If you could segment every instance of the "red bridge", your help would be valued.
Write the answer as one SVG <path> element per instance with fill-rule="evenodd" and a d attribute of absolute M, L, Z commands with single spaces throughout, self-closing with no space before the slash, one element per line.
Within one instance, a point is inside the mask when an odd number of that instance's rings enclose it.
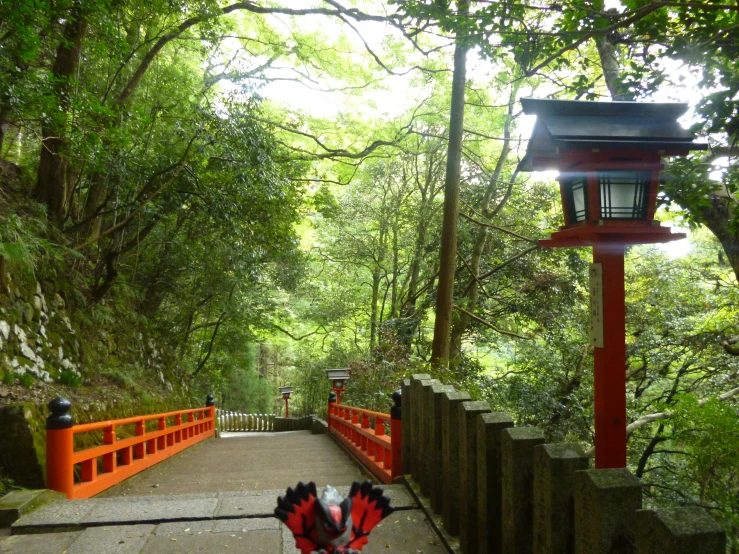
<path fill-rule="evenodd" d="M 296 552 L 290 532 L 272 515 L 278 494 L 299 481 L 314 481 L 319 488 L 330 484 L 345 492 L 352 481 L 371 477 L 383 484 L 397 512 L 378 525 L 363 552 L 426 553 L 608 553 L 612 552 L 725 554 L 726 535 L 707 513 L 697 508 L 676 508 L 664 511 L 642 510 L 641 483 L 626 469 L 591 470 L 581 445 L 565 443 L 547 444 L 540 429 L 516 426 L 508 414 L 493 412 L 487 403 L 472 401 L 469 395 L 424 375 L 413 375 L 394 396 L 390 414 L 340 404 L 331 396 L 326 422 L 315 418 L 287 419 L 261 414 L 217 413 L 211 398 L 204 407 L 84 425 L 73 425 L 69 401 L 53 400 L 47 430 L 47 484 L 71 500 L 59 500 L 23 516 L 12 525 L 12 536 L 0 541 L 0 553 L 195 552 Z M 75 450 L 75 435 L 98 433 L 101 445 Z M 118 438 L 118 431 L 133 428 L 132 437 Z"/>

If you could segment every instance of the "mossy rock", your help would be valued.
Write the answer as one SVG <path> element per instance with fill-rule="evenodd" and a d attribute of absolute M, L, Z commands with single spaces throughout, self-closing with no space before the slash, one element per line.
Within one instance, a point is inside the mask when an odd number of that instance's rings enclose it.
<path fill-rule="evenodd" d="M 7 322 L 11 325 L 22 323 L 23 318 L 22 313 L 20 307 L 17 303 L 12 303 L 7 313 Z"/>
<path fill-rule="evenodd" d="M 60 345 L 64 345 L 63 341 L 60 335 L 53 331 L 47 329 L 47 333 L 49 338 L 49 342 L 53 348 L 57 348 L 57 350 Z"/>
<path fill-rule="evenodd" d="M 45 432 L 40 433 L 38 420 L 45 421 L 45 417 L 34 403 L 23 403 L 7 406 L 0 410 L 0 462 L 8 475 L 19 485 L 30 488 L 44 488 L 44 477 L 42 469 L 45 465 L 46 460 L 45 449 Z"/>
<path fill-rule="evenodd" d="M 24 324 L 28 325 L 33 324 L 34 320 L 38 320 L 38 315 L 33 306 L 27 302 L 21 302 L 19 305 L 21 313 L 21 319 Z"/>
<path fill-rule="evenodd" d="M 49 298 L 53 298 L 58 291 L 58 286 L 54 280 L 48 279 L 44 279 L 41 283 L 43 293 Z"/>

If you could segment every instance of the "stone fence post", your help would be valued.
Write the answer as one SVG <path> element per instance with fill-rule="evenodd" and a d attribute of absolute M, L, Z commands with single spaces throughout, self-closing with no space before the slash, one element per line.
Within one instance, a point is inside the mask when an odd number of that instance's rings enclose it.
<path fill-rule="evenodd" d="M 423 434 L 424 430 L 423 411 L 423 390 L 424 386 L 430 386 L 431 377 L 427 374 L 414 374 L 411 380 L 411 400 L 409 408 L 409 413 L 411 420 L 410 434 L 412 451 L 411 456 L 410 472 L 414 480 L 419 483 L 422 481 L 421 476 L 423 472 L 424 460 Z"/>
<path fill-rule="evenodd" d="M 404 439 L 402 445 L 402 472 L 405 476 L 411 473 L 411 456 L 413 449 L 412 445 L 411 420 L 411 406 L 412 402 L 411 395 L 411 379 L 404 379 L 402 385 L 401 390 L 402 396 L 405 401 L 405 411 L 406 417 L 402 418 L 402 432 Z"/>
<path fill-rule="evenodd" d="M 419 468 L 417 481 L 420 485 L 421 491 L 426 497 L 430 496 L 430 483 L 434 476 L 436 470 L 431 464 L 429 456 L 432 441 L 430 420 L 431 418 L 431 390 L 434 385 L 438 385 L 441 383 L 436 379 L 420 380 L 419 392 L 418 396 L 419 400 L 419 447 L 418 464 Z"/>
<path fill-rule="evenodd" d="M 540 429 L 533 427 L 511 427 L 503 430 L 502 435 L 502 553 L 507 554 L 515 554 L 531 552 L 533 547 L 533 490 L 534 468 L 534 447 L 544 443 L 544 435 Z"/>
<path fill-rule="evenodd" d="M 442 456 L 443 449 L 442 436 L 442 397 L 445 393 L 454 391 L 454 387 L 450 385 L 435 384 L 430 387 L 430 393 L 428 419 L 427 423 L 431 437 L 428 454 L 430 467 L 435 468 L 435 472 L 430 480 L 429 484 L 429 497 L 432 510 L 436 513 L 442 513 L 442 480 L 439 476 L 439 469 L 443 467 Z"/>
<path fill-rule="evenodd" d="M 595 552 L 633 552 L 635 543 L 637 511 L 642 508 L 642 495 L 641 482 L 626 469 L 601 469 L 575 472 L 575 554 L 591 554 Z"/>
<path fill-rule="evenodd" d="M 459 464 L 459 434 L 460 420 L 458 407 L 462 402 L 471 401 L 471 396 L 465 392 L 452 391 L 444 393 L 441 398 L 442 402 L 442 495 L 442 510 L 445 529 L 451 534 L 455 535 L 459 533 L 459 505 L 460 501 Z"/>
<path fill-rule="evenodd" d="M 589 461 L 581 446 L 575 443 L 554 443 L 534 447 L 534 515 L 533 528 L 534 554 L 570 553 L 574 552 L 574 472 L 588 469 Z"/>
<path fill-rule="evenodd" d="M 477 417 L 492 412 L 488 402 L 469 401 L 460 403 L 458 407 L 459 427 L 459 456 L 460 492 L 460 545 L 463 552 L 468 553 L 478 553 L 478 530 L 477 509 L 479 485 L 477 479 L 478 475 L 477 424 Z"/>
<path fill-rule="evenodd" d="M 716 523 L 705 510 L 697 507 L 683 507 L 656 511 L 642 510 L 637 512 L 637 527 L 636 554 L 664 554 L 668 552 L 672 554 L 726 554 L 726 535 L 721 526 Z"/>
<path fill-rule="evenodd" d="M 502 431 L 515 425 L 509 414 L 499 412 L 497 413 L 483 413 L 477 417 L 477 441 L 478 471 L 477 484 L 479 489 L 477 515 L 478 521 L 478 551 L 482 554 L 501 554 L 502 550 Z"/>
<path fill-rule="evenodd" d="M 725 554 L 726 534 L 704 509 L 680 508 L 652 511 L 642 509 L 642 483 L 626 469 L 589 470 L 589 461 L 581 446 L 575 443 L 545 444 L 542 431 L 533 427 L 518 428 L 507 413 L 492 413 L 488 403 L 472 401 L 469 394 L 444 385 L 423 373 L 403 381 L 402 396 L 403 416 L 399 423 L 402 434 L 402 470 L 405 475 L 411 474 L 420 486 L 421 494 L 430 498 L 431 511 L 442 514 L 443 527 L 450 535 L 459 535 L 461 553 L 469 554 Z"/>

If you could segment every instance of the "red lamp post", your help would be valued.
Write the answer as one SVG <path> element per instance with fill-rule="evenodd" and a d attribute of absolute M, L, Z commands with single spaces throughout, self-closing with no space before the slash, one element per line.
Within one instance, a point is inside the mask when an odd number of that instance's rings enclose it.
<path fill-rule="evenodd" d="M 684 234 L 673 233 L 654 220 L 662 156 L 686 156 L 690 150 L 706 149 L 706 145 L 695 143 L 693 134 L 681 127 L 676 121 L 687 109 L 687 104 L 659 104 L 628 102 L 593 102 L 522 99 L 524 113 L 538 116 L 525 156 L 518 166 L 523 171 L 558 169 L 565 224 L 548 239 L 540 240 L 539 245 L 549 247 L 593 247 L 593 262 L 590 267 L 590 337 L 594 350 L 595 468 L 626 468 L 626 372 L 624 254 L 628 245 L 659 243 L 682 239 Z"/>
<path fill-rule="evenodd" d="M 345 368 L 343 369 L 326 369 L 328 379 L 332 381 L 332 391 L 336 393 L 337 399 L 337 403 L 341 404 L 341 392 L 346 391 L 345 383 L 350 377 L 349 370 Z"/>
<path fill-rule="evenodd" d="M 289 386 L 279 387 L 280 392 L 285 402 L 285 418 L 289 418 L 289 402 L 290 396 L 293 391 L 293 387 Z"/>

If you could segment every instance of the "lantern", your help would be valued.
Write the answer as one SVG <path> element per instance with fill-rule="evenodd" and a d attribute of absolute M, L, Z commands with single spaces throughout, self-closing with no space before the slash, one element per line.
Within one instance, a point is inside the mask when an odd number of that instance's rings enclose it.
<path fill-rule="evenodd" d="M 293 387 L 289 386 L 283 386 L 278 388 L 285 403 L 285 417 L 289 419 L 289 401 L 291 394 L 293 391 Z"/>
<path fill-rule="evenodd" d="M 693 134 L 679 125 L 677 119 L 687 111 L 687 104 L 662 104 L 627 102 L 593 102 L 522 99 L 524 113 L 538 116 L 526 152 L 518 167 L 522 171 L 557 169 L 565 224 L 548 239 L 540 240 L 540 246 L 557 247 L 593 246 L 593 263 L 590 268 L 590 340 L 594 348 L 595 368 L 595 468 L 626 468 L 626 369 L 624 279 L 624 252 L 628 245 L 666 242 L 685 238 L 684 234 L 674 233 L 654 220 L 662 156 L 686 156 L 690 150 L 704 150 L 708 145 L 695 143 Z"/>
<path fill-rule="evenodd" d="M 327 369 L 326 371 L 328 379 L 332 381 L 332 390 L 337 394 L 337 403 L 341 403 L 341 392 L 346 391 L 345 383 L 350 377 L 349 371 L 346 367 L 342 369 Z"/>

